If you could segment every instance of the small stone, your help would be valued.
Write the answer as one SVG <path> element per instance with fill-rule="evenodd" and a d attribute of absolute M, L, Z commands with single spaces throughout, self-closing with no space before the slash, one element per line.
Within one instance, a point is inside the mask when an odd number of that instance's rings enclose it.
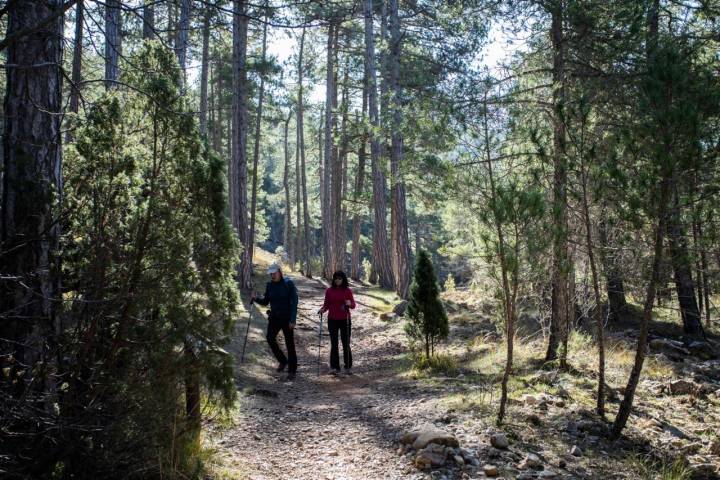
<path fill-rule="evenodd" d="M 711 443 L 709 449 L 710 453 L 714 455 L 720 456 L 720 438 L 715 438 Z"/>
<path fill-rule="evenodd" d="M 581 457 L 583 454 L 582 450 L 576 445 L 574 445 L 570 450 L 570 454 L 576 457 Z"/>
<path fill-rule="evenodd" d="M 677 380 L 673 381 L 669 384 L 670 393 L 674 395 L 682 395 L 691 394 L 695 393 L 699 391 L 699 385 L 694 382 L 690 380 L 682 379 Z"/>
<path fill-rule="evenodd" d="M 509 441 L 507 437 L 504 433 L 497 433 L 490 436 L 490 442 L 493 447 L 500 449 L 507 449 L 509 446 Z"/>
<path fill-rule="evenodd" d="M 497 467 L 493 465 L 489 464 L 484 466 L 483 467 L 483 471 L 485 475 L 491 477 L 495 477 L 499 475 L 499 471 Z"/>
<path fill-rule="evenodd" d="M 413 431 L 411 432 L 405 432 L 399 439 L 400 443 L 407 444 L 412 444 L 417 439 L 421 432 L 417 431 Z"/>
<path fill-rule="evenodd" d="M 543 466 L 542 462 L 539 457 L 535 454 L 529 453 L 525 458 L 518 466 L 519 470 L 535 469 L 540 470 Z"/>
<path fill-rule="evenodd" d="M 429 468 L 432 466 L 441 466 L 445 464 L 447 457 L 447 452 L 444 446 L 432 443 L 425 448 L 418 451 L 415 460 L 415 465 L 421 469 Z"/>
<path fill-rule="evenodd" d="M 453 435 L 443 431 L 435 430 L 425 431 L 420 433 L 411 446 L 417 450 L 424 448 L 429 444 L 434 443 L 432 444 L 445 445 L 451 447 L 459 447 L 459 442 Z"/>
<path fill-rule="evenodd" d="M 458 466 L 463 467 L 465 464 L 465 462 L 462 456 L 460 455 L 454 455 L 454 457 L 453 457 L 455 461 Z"/>
<path fill-rule="evenodd" d="M 541 471 L 538 476 L 540 478 L 552 479 L 557 477 L 557 473 L 551 470 L 547 469 L 546 469 L 542 471 Z"/>

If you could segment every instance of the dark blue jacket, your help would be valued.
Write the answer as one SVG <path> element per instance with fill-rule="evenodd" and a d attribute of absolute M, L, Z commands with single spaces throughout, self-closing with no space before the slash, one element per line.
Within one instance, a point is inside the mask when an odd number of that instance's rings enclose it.
<path fill-rule="evenodd" d="M 294 284 L 291 280 L 283 278 L 280 282 L 275 282 L 271 281 L 267 283 L 265 292 L 262 298 L 256 298 L 255 302 L 261 305 L 266 305 L 270 304 L 272 314 L 276 319 L 283 320 L 289 319 L 290 323 L 295 324 L 297 315 L 298 295 L 297 290 Z"/>

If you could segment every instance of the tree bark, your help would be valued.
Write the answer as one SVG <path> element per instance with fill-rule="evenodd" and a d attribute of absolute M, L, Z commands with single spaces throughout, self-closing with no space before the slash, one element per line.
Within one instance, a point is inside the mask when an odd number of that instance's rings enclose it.
<path fill-rule="evenodd" d="M 117 87 L 117 82 L 119 78 L 119 60 L 121 53 L 121 5 L 119 0 L 107 0 L 105 7 L 105 72 L 106 88 L 111 89 Z"/>
<path fill-rule="evenodd" d="M 568 273 L 568 258 L 567 243 L 568 229 L 567 206 L 567 173 L 566 136 L 562 110 L 565 103 L 565 65 L 566 47 L 563 30 L 563 15 L 562 4 L 552 4 L 551 40 L 553 49 L 553 103 L 554 109 L 552 114 L 553 134 L 553 165 L 554 169 L 553 188 L 553 233 L 552 303 L 551 331 L 545 361 L 559 360 L 559 368 L 567 369 L 567 352 L 565 346 L 567 341 L 569 322 Z"/>
<path fill-rule="evenodd" d="M 246 66 L 248 23 L 248 18 L 246 14 L 246 2 L 242 0 L 235 0 L 233 14 L 233 97 L 232 120 L 232 151 L 230 167 L 229 192 L 231 218 L 243 248 L 240 264 L 238 270 L 238 279 L 240 288 L 251 289 L 251 253 L 248 223 L 247 186 L 247 130 L 248 126 L 247 115 L 248 106 L 247 101 L 247 70 Z"/>
<path fill-rule="evenodd" d="M 265 82 L 265 72 L 264 74 L 267 45 L 267 22 L 263 23 L 263 34 L 261 60 L 260 83 L 259 87 L 256 117 L 253 156 L 252 186 L 251 203 L 250 218 L 249 247 L 250 251 L 249 256 L 251 263 L 253 258 L 254 250 L 257 201 L 258 168 L 263 107 Z"/>
<path fill-rule="evenodd" d="M 615 322 L 620 321 L 625 311 L 626 303 L 622 273 L 618 265 L 618 260 L 612 253 L 608 236 L 608 230 L 607 219 L 603 218 L 599 225 L 599 236 L 601 247 L 601 258 L 606 279 L 609 314 L 609 320 Z"/>
<path fill-rule="evenodd" d="M 303 27 L 300 44 L 300 48 L 298 60 L 298 99 L 297 122 L 296 126 L 298 139 L 298 152 L 301 162 L 302 192 L 303 212 L 304 234 L 304 258 L 305 264 L 304 273 L 307 278 L 312 278 L 312 274 L 310 264 L 310 257 L 312 241 L 310 234 L 310 223 L 307 194 L 304 134 L 303 73 L 303 60 L 304 44 L 306 29 Z"/>
<path fill-rule="evenodd" d="M 667 231 L 675 284 L 685 333 L 690 335 L 701 336 L 703 331 L 692 275 L 692 268 L 685 235 L 685 230 L 682 224 L 678 191 L 673 194 L 673 207 L 670 214 L 670 219 L 667 224 Z"/>
<path fill-rule="evenodd" d="M 61 332 L 60 315 L 61 304 L 59 243 L 60 233 L 58 218 L 62 201 L 62 160 L 61 143 L 62 79 L 63 18 L 61 14 L 31 35 L 23 36 L 8 44 L 4 109 L 3 162 L 0 238 L 4 253 L 0 257 L 0 271 L 4 275 L 0 282 L 0 369 L 9 368 L 9 377 L 2 376 L 1 383 L 7 379 L 18 380 L 14 388 L 19 394 L 31 383 L 39 390 L 52 394 L 54 390 L 54 348 L 56 336 Z M 62 0 L 27 0 L 8 5 L 7 36 L 35 26 L 61 8 Z M 52 401 L 47 401 L 46 408 L 52 408 Z"/>
<path fill-rule="evenodd" d="M 69 111 L 73 113 L 77 114 L 79 110 L 80 90 L 80 84 L 82 80 L 82 61 L 83 43 L 84 21 L 84 0 L 78 0 L 76 5 L 75 22 L 75 31 L 73 53 L 71 88 L 69 103 Z M 66 137 L 66 142 L 72 142 L 74 134 L 72 130 L 68 130 Z"/>
<path fill-rule="evenodd" d="M 334 260 L 334 243 L 335 235 L 333 217 L 333 169 L 334 165 L 333 144 L 333 107 L 335 94 L 334 75 L 335 66 L 334 44 L 336 24 L 331 23 L 328 28 L 326 74 L 326 90 L 324 126 L 325 133 L 324 142 L 323 192 L 324 190 L 322 215 L 323 225 L 323 238 L 324 278 L 332 279 Z"/>
<path fill-rule="evenodd" d="M 180 12 L 180 16 L 177 35 L 178 42 L 175 46 L 179 64 L 182 72 L 181 79 L 182 88 L 181 89 L 184 94 L 186 87 L 186 80 L 187 74 L 186 70 L 187 62 L 187 57 L 189 38 L 191 6 L 191 0 L 181 0 Z"/>
<path fill-rule="evenodd" d="M 374 214 L 373 237 L 373 268 L 378 277 L 380 287 L 387 289 L 393 289 L 395 284 L 388 245 L 386 215 L 386 183 L 382 168 L 380 154 L 380 139 L 378 135 L 380 126 L 378 114 L 377 87 L 377 78 L 375 64 L 375 50 L 373 28 L 372 0 L 364 0 L 365 53 L 365 62 L 368 75 L 368 86 L 369 90 L 368 99 L 369 118 L 372 130 L 370 135 L 373 184 L 373 204 Z"/>
<path fill-rule="evenodd" d="M 362 117 L 363 131 L 361 135 L 360 144 L 358 152 L 358 169 L 356 177 L 354 195 L 355 212 L 353 217 L 352 238 L 351 271 L 351 278 L 356 281 L 360 281 L 360 268 L 361 264 L 360 259 L 361 255 L 360 236 L 362 217 L 360 213 L 359 203 L 364 189 L 364 183 L 366 156 L 366 148 L 368 136 L 368 132 L 366 124 L 367 120 L 367 110 L 369 86 L 367 68 L 364 77 L 362 107 Z"/>
<path fill-rule="evenodd" d="M 390 0 L 389 4 L 390 8 L 391 49 L 390 54 L 390 87 L 393 92 L 393 120 L 391 158 L 391 189 L 393 228 L 392 242 L 396 268 L 396 292 L 402 299 L 407 299 L 409 294 L 410 280 L 410 255 L 407 220 L 405 184 L 401 172 L 401 165 L 403 158 L 402 117 L 402 94 L 400 82 L 400 66 L 401 44 L 400 22 L 398 11 L 398 0 Z"/>
<path fill-rule="evenodd" d="M 210 30 L 210 22 L 211 12 L 210 7 L 206 7 L 204 14 L 202 32 L 202 54 L 201 67 L 200 90 L 200 102 L 199 123 L 200 133 L 203 137 L 207 137 L 208 131 L 208 88 L 209 66 L 209 52 Z"/>
<path fill-rule="evenodd" d="M 155 30 L 155 9 L 154 0 L 145 0 L 142 13 L 143 25 L 143 39 L 147 40 L 151 40 L 156 37 Z"/>
<path fill-rule="evenodd" d="M 289 112 L 288 116 L 284 123 L 284 135 L 283 139 L 285 164 L 284 162 L 283 186 L 285 195 L 284 233 L 284 245 L 287 252 L 291 265 L 294 265 L 295 259 L 295 250 L 293 246 L 293 241 L 291 219 L 291 207 L 289 181 L 289 158 L 290 156 L 288 144 L 289 123 L 292 116 L 292 112 Z"/>
<path fill-rule="evenodd" d="M 335 202 L 333 212 L 334 229 L 336 233 L 335 238 L 333 270 L 345 270 L 346 248 L 346 236 L 347 214 L 344 200 L 347 183 L 347 157 L 349 145 L 348 124 L 349 96 L 349 61 L 346 61 L 344 68 L 341 105 L 340 110 L 342 116 L 340 128 L 340 149 L 334 163 L 333 198 Z M 345 35 L 346 44 L 350 43 Z"/>

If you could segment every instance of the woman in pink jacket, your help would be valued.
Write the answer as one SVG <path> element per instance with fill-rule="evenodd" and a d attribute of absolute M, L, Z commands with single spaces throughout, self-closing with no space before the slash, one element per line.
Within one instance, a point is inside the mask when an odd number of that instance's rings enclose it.
<path fill-rule="evenodd" d="M 338 336 L 342 342 L 345 373 L 351 374 L 352 356 L 350 346 L 351 319 L 350 310 L 356 307 L 352 292 L 349 286 L 347 277 L 343 271 L 336 271 L 333 276 L 332 285 L 326 289 L 324 303 L 318 313 L 328 312 L 328 328 L 331 339 L 330 366 L 332 372 L 336 374 L 340 372 Z"/>

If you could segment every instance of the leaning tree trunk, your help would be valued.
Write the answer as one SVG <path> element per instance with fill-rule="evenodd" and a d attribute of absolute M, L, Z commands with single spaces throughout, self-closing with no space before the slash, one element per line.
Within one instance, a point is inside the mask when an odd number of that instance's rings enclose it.
<path fill-rule="evenodd" d="M 366 149 L 368 134 L 366 124 L 368 96 L 368 75 L 365 71 L 363 89 L 362 112 L 362 118 L 363 130 L 360 139 L 360 144 L 358 154 L 358 169 L 355 184 L 355 188 L 353 196 L 355 213 L 353 217 L 352 238 L 351 271 L 351 278 L 356 281 L 360 281 L 360 258 L 361 254 L 360 241 L 360 236 L 362 216 L 361 217 L 359 204 L 363 191 L 364 187 L 365 165 L 366 161 Z"/>
<path fill-rule="evenodd" d="M 264 64 L 266 59 L 267 41 L 267 20 L 263 27 L 263 32 L 260 79 L 256 117 L 253 156 L 252 187 L 251 200 L 250 221 L 249 244 L 250 251 L 249 256 L 251 263 L 254 255 L 255 232 L 257 201 L 258 167 L 259 159 L 261 130 L 265 83 Z"/>
<path fill-rule="evenodd" d="M 563 13 L 562 6 L 558 4 L 552 10 L 551 38 L 553 49 L 553 101 L 554 109 L 552 113 L 553 133 L 553 165 L 554 169 L 553 188 L 553 259 L 551 283 L 552 287 L 552 311 L 550 336 L 545 361 L 559 360 L 559 367 L 563 369 L 567 368 L 567 351 L 562 345 L 566 345 L 569 325 L 568 270 L 568 253 L 567 244 L 568 226 L 567 203 L 567 166 L 565 126 L 561 110 L 565 102 L 565 61 L 566 43 L 563 37 Z"/>
<path fill-rule="evenodd" d="M 411 274 L 407 219 L 405 186 L 400 169 L 403 156 L 402 119 L 402 111 L 401 107 L 402 97 L 400 82 L 400 67 L 401 43 L 400 22 L 398 12 L 398 0 L 390 0 L 390 28 L 391 32 L 390 69 L 390 86 L 393 92 L 393 118 L 391 160 L 391 172 L 393 223 L 393 233 L 392 238 L 393 250 L 396 260 L 396 292 L 401 298 L 408 299 Z"/>
<path fill-rule="evenodd" d="M 148 40 L 154 39 L 156 37 L 155 32 L 155 0 L 145 0 L 142 12 L 143 28 L 143 39 Z"/>
<path fill-rule="evenodd" d="M 684 228 L 682 224 L 678 192 L 676 191 L 673 196 L 673 206 L 667 226 L 667 231 L 669 243 L 670 259 L 673 268 L 675 284 L 685 333 L 690 335 L 701 336 L 703 331 L 692 275 L 692 265 L 687 245 Z"/>
<path fill-rule="evenodd" d="M 233 94 L 232 117 L 232 150 L 230 167 L 229 190 L 229 197 L 231 218 L 243 248 L 240 264 L 238 270 L 238 279 L 240 287 L 244 289 L 251 289 L 251 276 L 252 270 L 250 254 L 251 250 L 248 223 L 247 186 L 247 112 L 248 108 L 247 99 L 247 76 L 246 59 L 247 53 L 248 19 L 246 15 L 246 2 L 242 0 L 235 0 L 233 12 Z"/>
<path fill-rule="evenodd" d="M 294 266 L 295 258 L 295 250 L 293 247 L 293 242 L 291 218 L 291 205 L 290 198 L 289 175 L 289 160 L 290 154 L 288 144 L 289 123 L 293 112 L 289 112 L 288 116 L 284 123 L 284 134 L 283 138 L 284 154 L 284 158 L 283 185 L 285 197 L 284 232 L 284 237 L 283 242 L 289 258 L 290 264 Z"/>
<path fill-rule="evenodd" d="M 371 128 L 371 154 L 373 185 L 373 204 L 374 214 L 373 237 L 373 268 L 377 275 L 380 286 L 386 289 L 393 289 L 395 284 L 387 238 L 386 209 L 386 183 L 380 159 L 380 138 L 378 137 L 380 124 L 378 114 L 377 81 L 375 62 L 375 50 L 373 28 L 373 0 L 364 0 L 365 51 L 365 64 L 367 69 L 369 94 L 368 99 L 369 117 Z"/>
<path fill-rule="evenodd" d="M 306 277 L 311 278 L 312 274 L 310 266 L 311 239 L 310 232 L 310 221 L 307 197 L 305 152 L 304 135 L 304 114 L 303 91 L 303 58 L 305 34 L 305 28 L 303 27 L 301 38 L 299 55 L 298 60 L 298 99 L 297 122 L 296 126 L 298 139 L 298 147 L 301 163 L 302 197 L 303 206 L 304 240 L 303 244 L 304 250 L 305 269 L 304 273 Z"/>
<path fill-rule="evenodd" d="M 200 102 L 199 123 L 200 133 L 203 137 L 207 137 L 208 129 L 207 125 L 208 121 L 208 93 L 209 63 L 210 18 L 211 14 L 210 6 L 206 8 L 203 20 L 202 35 L 202 54 L 201 67 L 200 90 Z"/>
<path fill-rule="evenodd" d="M 105 75 L 106 89 L 116 88 L 119 77 L 119 60 L 121 53 L 121 8 L 120 0 L 107 0 L 105 7 Z"/>
<path fill-rule="evenodd" d="M 0 379 L 0 385 L 14 389 L 20 394 L 29 384 L 49 394 L 54 392 L 55 339 L 61 330 L 60 317 L 61 302 L 59 245 L 60 231 L 58 217 L 63 199 L 61 138 L 63 18 L 60 14 L 31 35 L 23 36 L 8 44 L 4 108 L 3 163 L 0 238 L 2 249 L 0 254 L 0 370 L 6 373 Z M 27 0 L 8 4 L 7 38 L 18 32 L 35 27 L 42 21 L 50 17 L 62 7 L 63 0 Z M 52 400 L 46 400 L 46 408 L 52 408 Z"/>
<path fill-rule="evenodd" d="M 648 283 L 645 296 L 643 314 L 640 324 L 640 328 L 634 364 L 629 377 L 624 396 L 619 408 L 611 433 L 613 438 L 619 438 L 627 422 L 631 411 L 635 393 L 643 366 L 647 348 L 648 329 L 652 314 L 655 294 L 660 278 L 660 272 L 662 260 L 664 236 L 667 226 L 667 209 L 671 186 L 672 175 L 665 175 L 660 185 L 660 197 L 657 212 L 657 225 L 655 231 L 655 239 L 651 277 Z"/>
<path fill-rule="evenodd" d="M 598 362 L 598 385 L 596 406 L 596 410 L 599 416 L 603 417 L 605 413 L 605 354 L 604 325 L 602 315 L 602 301 L 600 291 L 598 273 L 596 264 L 588 198 L 588 175 L 586 166 L 583 157 L 581 156 L 582 205 L 585 225 L 586 243 L 588 259 L 590 266 L 595 305 L 593 311 L 593 315 L 597 330 Z"/>

